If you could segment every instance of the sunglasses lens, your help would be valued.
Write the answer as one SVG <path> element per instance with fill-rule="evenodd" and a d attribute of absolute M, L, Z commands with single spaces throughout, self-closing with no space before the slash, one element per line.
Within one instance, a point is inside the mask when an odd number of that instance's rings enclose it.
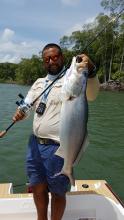
<path fill-rule="evenodd" d="M 46 57 L 43 58 L 45 63 L 49 63 L 50 61 L 50 59 L 55 62 L 56 61 L 59 59 L 60 55 L 59 53 L 58 55 L 57 55 Z"/>

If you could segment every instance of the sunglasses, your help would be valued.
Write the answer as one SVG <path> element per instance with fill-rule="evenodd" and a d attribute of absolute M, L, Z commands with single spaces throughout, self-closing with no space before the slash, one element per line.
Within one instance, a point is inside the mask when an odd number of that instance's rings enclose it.
<path fill-rule="evenodd" d="M 56 54 L 56 55 L 45 57 L 43 57 L 43 61 L 46 63 L 49 63 L 50 61 L 50 59 L 55 62 L 58 60 L 61 54 Z"/>

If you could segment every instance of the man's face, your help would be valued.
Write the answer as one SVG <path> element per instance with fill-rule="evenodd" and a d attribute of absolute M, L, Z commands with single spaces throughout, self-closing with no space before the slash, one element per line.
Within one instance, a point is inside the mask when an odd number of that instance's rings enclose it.
<path fill-rule="evenodd" d="M 43 56 L 43 60 L 45 68 L 51 75 L 55 75 L 59 73 L 62 70 L 64 63 L 63 55 L 60 52 L 58 48 L 54 47 L 50 48 L 49 48 L 45 50 L 44 49 Z"/>

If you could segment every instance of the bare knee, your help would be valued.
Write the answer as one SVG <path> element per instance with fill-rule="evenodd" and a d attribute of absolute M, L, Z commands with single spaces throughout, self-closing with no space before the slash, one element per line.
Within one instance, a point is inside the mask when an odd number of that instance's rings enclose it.
<path fill-rule="evenodd" d="M 47 192 L 48 191 L 47 188 L 47 184 L 45 183 L 43 184 L 39 184 L 32 186 L 32 192 L 35 194 L 39 194 L 43 192 Z"/>
<path fill-rule="evenodd" d="M 60 195 L 56 193 L 51 193 L 51 196 L 57 199 L 62 199 L 66 197 L 65 195 Z"/>
<path fill-rule="evenodd" d="M 39 214 L 45 212 L 46 212 L 48 205 L 48 195 L 47 184 L 39 184 L 32 187 L 33 196 L 36 207 Z"/>
<path fill-rule="evenodd" d="M 66 196 L 65 195 L 61 196 L 55 193 L 51 193 L 52 199 L 58 202 L 62 202 L 66 201 Z"/>

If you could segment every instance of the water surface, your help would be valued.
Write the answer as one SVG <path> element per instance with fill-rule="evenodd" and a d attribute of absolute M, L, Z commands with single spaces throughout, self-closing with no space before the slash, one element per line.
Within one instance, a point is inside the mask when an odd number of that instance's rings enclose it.
<path fill-rule="evenodd" d="M 90 144 L 86 151 L 84 156 L 77 167 L 75 169 L 75 173 L 76 179 L 102 179 L 107 181 L 122 200 L 124 201 L 124 191 L 123 187 L 124 179 L 124 92 L 100 92 L 98 97 L 95 102 L 89 103 L 89 117 L 88 128 L 89 132 Z M 25 158 L 28 139 L 29 135 L 32 131 L 32 124 L 33 114 L 29 119 L 19 122 L 11 128 L 7 134 L 4 138 L 0 139 L 0 182 L 11 182 L 15 185 L 21 184 L 21 185 L 25 184 L 27 180 L 25 172 Z M 0 131 L 5 129 L 12 122 L 11 118 L 16 109 L 16 105 L 15 102 L 19 99 L 17 94 L 21 93 L 25 96 L 29 88 L 30 87 L 24 86 L 15 85 L 7 84 L 0 84 Z M 24 189 L 22 187 L 16 187 L 15 190 L 17 192 Z"/>

